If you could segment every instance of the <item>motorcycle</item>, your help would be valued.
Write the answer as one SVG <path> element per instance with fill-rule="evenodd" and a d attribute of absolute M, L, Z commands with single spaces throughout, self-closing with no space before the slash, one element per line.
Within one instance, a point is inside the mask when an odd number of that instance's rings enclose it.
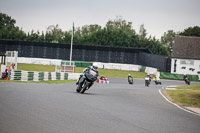
<path fill-rule="evenodd" d="M 90 70 L 92 71 L 88 72 L 87 72 L 83 75 L 81 75 L 81 76 L 77 82 L 76 84 L 77 86 L 76 90 L 78 93 L 82 93 L 82 94 L 92 86 L 97 79 L 95 75 L 97 74 L 93 72 L 95 71 Z M 82 84 L 78 81 L 83 80 L 84 80 Z"/>
<path fill-rule="evenodd" d="M 188 78 L 185 78 L 185 83 L 189 85 L 190 85 L 190 82 Z"/>
<path fill-rule="evenodd" d="M 145 86 L 149 87 L 149 85 L 151 81 L 150 77 L 145 77 Z"/>
<path fill-rule="evenodd" d="M 79 94 L 79 92 L 83 94 L 84 92 L 90 88 L 93 83 L 94 82 L 89 81 L 86 79 L 81 87 L 80 86 L 79 88 L 80 84 L 77 85 L 77 88 L 76 90 Z"/>
<path fill-rule="evenodd" d="M 131 78 L 128 80 L 129 84 L 133 84 L 133 78 Z"/>
<path fill-rule="evenodd" d="M 157 80 L 155 80 L 155 84 L 157 85 L 160 84 L 161 85 L 162 84 L 161 81 Z"/>

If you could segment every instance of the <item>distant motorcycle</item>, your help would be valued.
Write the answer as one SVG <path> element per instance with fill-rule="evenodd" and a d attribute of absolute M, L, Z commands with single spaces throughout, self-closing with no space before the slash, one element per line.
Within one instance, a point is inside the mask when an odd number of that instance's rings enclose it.
<path fill-rule="evenodd" d="M 157 85 L 160 84 L 161 85 L 162 84 L 161 81 L 157 80 L 155 80 L 155 84 Z"/>
<path fill-rule="evenodd" d="M 185 83 L 189 85 L 190 85 L 189 77 L 188 79 L 186 76 L 185 81 Z"/>
<path fill-rule="evenodd" d="M 129 84 L 133 84 L 134 82 L 133 83 L 133 78 L 129 73 L 128 75 L 128 82 Z"/>
<path fill-rule="evenodd" d="M 145 76 L 145 86 L 149 87 L 150 81 L 151 83 L 151 78 L 147 76 L 146 78 Z"/>
<path fill-rule="evenodd" d="M 133 84 L 133 78 L 131 78 L 128 80 L 129 84 Z"/>
<path fill-rule="evenodd" d="M 105 84 L 109 84 L 111 82 L 108 80 L 109 79 L 103 76 L 102 76 L 96 80 L 96 82 L 102 84 L 100 83 Z"/>

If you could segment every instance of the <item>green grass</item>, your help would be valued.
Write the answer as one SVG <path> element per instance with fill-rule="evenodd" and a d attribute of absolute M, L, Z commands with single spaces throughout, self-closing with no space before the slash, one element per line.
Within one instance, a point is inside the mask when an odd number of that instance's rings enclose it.
<path fill-rule="evenodd" d="M 55 65 L 44 65 L 32 64 L 18 63 L 17 66 L 18 64 L 17 68 L 18 70 L 31 71 L 46 72 L 55 72 Z"/>
<path fill-rule="evenodd" d="M 17 65 L 17 69 L 20 70 L 28 71 L 32 71 L 47 72 L 55 72 L 55 65 L 46 65 L 32 64 L 18 63 Z M 1 63 L 0 65 L 0 70 L 1 68 Z"/>
<path fill-rule="evenodd" d="M 186 85 L 188 86 L 183 86 L 175 87 L 178 89 L 185 89 L 198 90 L 200 91 L 200 85 Z"/>
<path fill-rule="evenodd" d="M 181 105 L 188 106 L 193 106 L 200 107 L 200 85 L 191 85 L 189 86 L 183 86 L 177 87 L 176 86 L 177 90 L 166 90 L 167 95 L 176 103 Z"/>

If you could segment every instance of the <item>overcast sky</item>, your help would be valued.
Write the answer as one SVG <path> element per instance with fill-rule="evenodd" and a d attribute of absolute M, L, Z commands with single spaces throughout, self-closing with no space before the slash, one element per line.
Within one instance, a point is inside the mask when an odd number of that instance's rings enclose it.
<path fill-rule="evenodd" d="M 174 30 L 175 32 L 182 31 L 186 28 L 196 26 L 200 26 L 200 0 L 0 0 L 0 12 L 7 14 L 16 20 L 16 25 L 22 28 L 26 32 L 30 32 L 32 29 L 41 31 L 46 31 L 48 26 L 58 24 L 60 28 L 64 31 L 72 29 L 72 24 L 74 21 L 75 27 L 81 27 L 85 25 L 97 24 L 104 27 L 108 20 L 114 20 L 116 16 L 120 16 L 128 22 L 132 22 L 133 29 L 138 33 L 140 25 L 143 24 L 149 35 L 155 36 L 159 39 L 163 34 L 169 30 Z"/>

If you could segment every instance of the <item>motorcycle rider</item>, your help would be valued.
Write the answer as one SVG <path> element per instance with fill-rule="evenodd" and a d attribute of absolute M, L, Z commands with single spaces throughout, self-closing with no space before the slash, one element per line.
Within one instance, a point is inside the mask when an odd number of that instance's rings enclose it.
<path fill-rule="evenodd" d="M 147 74 L 145 78 L 145 86 L 147 86 L 148 87 L 151 81 L 151 78 L 149 74 Z"/>
<path fill-rule="evenodd" d="M 98 69 L 97 71 L 98 67 L 98 64 L 97 63 L 93 63 L 93 66 L 89 66 L 83 70 L 84 74 L 84 75 L 81 76 L 77 84 L 79 84 L 79 87 L 81 87 L 86 79 L 87 78 L 92 81 L 96 81 L 95 80 L 97 79 L 98 75 Z M 93 84 L 90 84 L 89 88 L 95 83 L 93 82 L 91 83 Z"/>
<path fill-rule="evenodd" d="M 186 84 L 190 85 L 190 82 L 188 77 L 185 73 L 184 76 L 184 80 Z"/>
<path fill-rule="evenodd" d="M 184 79 L 185 81 L 187 77 L 188 79 L 188 77 L 185 73 L 184 75 Z"/>
<path fill-rule="evenodd" d="M 100 80 L 105 80 L 105 77 L 102 75 L 101 74 Z"/>
<path fill-rule="evenodd" d="M 133 78 L 129 73 L 128 75 L 128 80 L 129 84 L 133 84 Z"/>
<path fill-rule="evenodd" d="M 82 73 L 81 73 L 78 80 L 77 79 L 76 85 L 80 84 L 79 83 L 79 81 L 84 74 Z M 84 71 L 83 70 L 83 72 L 84 72 Z"/>
<path fill-rule="evenodd" d="M 158 84 L 162 84 L 158 75 L 154 75 L 153 78 L 154 81 L 156 85 Z"/>

